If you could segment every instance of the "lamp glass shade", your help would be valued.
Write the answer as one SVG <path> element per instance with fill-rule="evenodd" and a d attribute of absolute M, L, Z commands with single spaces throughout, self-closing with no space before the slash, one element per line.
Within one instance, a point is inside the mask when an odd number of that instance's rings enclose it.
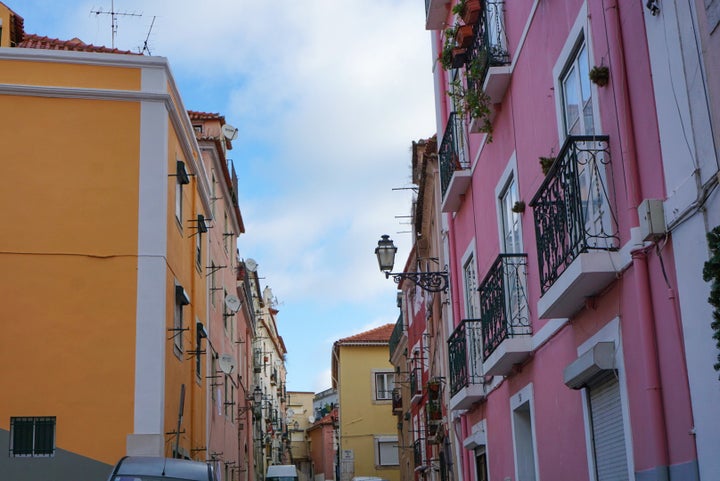
<path fill-rule="evenodd" d="M 261 390 L 257 385 L 254 390 L 253 395 L 254 402 L 258 405 L 262 402 L 262 392 Z"/>
<path fill-rule="evenodd" d="M 392 270 L 394 265 L 395 256 L 397 249 L 394 245 L 393 241 L 390 239 L 388 235 L 382 235 L 380 240 L 378 242 L 378 247 L 374 250 L 378 260 L 379 268 L 383 272 L 388 272 Z"/>

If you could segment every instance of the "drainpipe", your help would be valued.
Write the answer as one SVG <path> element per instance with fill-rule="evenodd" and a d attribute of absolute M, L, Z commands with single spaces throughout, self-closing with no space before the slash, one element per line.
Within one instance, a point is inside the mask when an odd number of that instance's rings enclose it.
<path fill-rule="evenodd" d="M 659 468 L 667 469 L 669 462 L 668 440 L 657 346 L 657 337 L 646 251 L 637 248 L 632 254 L 635 273 L 634 279 L 637 310 L 637 324 L 639 345 L 633 348 L 641 354 L 643 369 L 640 373 L 642 391 L 640 402 L 634 403 L 643 406 L 644 416 L 634 418 L 635 432 L 642 432 L 649 458 L 639 466 L 640 470 Z M 613 85 L 615 96 L 622 164 L 626 181 L 627 196 L 629 203 L 629 214 L 632 226 L 639 226 L 639 219 L 637 209 L 642 197 L 632 112 L 632 106 L 629 100 L 629 93 L 622 27 L 617 0 L 609 0 L 603 5 L 607 20 L 606 26 L 609 39 L 608 46 L 613 64 Z M 642 8 L 633 3 L 634 7 L 626 4 L 626 8 Z M 639 443 L 635 443 L 634 451 L 639 450 Z"/>

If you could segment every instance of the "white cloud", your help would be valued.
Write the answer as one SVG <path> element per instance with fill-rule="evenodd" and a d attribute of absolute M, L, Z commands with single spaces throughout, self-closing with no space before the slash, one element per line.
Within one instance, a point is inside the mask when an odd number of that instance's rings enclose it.
<path fill-rule="evenodd" d="M 168 57 L 187 109 L 217 111 L 241 131 L 230 154 L 240 178 L 240 205 L 247 230 L 239 242 L 240 255 L 259 261 L 259 273 L 281 301 L 280 330 L 287 343 L 307 348 L 307 352 L 289 352 L 292 389 L 304 390 L 329 379 L 330 345 L 322 342 L 326 334 L 336 340 L 395 320 L 394 283 L 379 272 L 373 251 L 381 234 L 390 234 L 399 248 L 396 269 L 402 269 L 412 243 L 409 234 L 397 233 L 412 229 L 396 217 L 410 213 L 412 192 L 392 189 L 410 185 L 411 142 L 435 134 L 429 33 L 424 30 L 424 6 L 415 0 L 317 0 L 262 2 L 246 0 L 205 0 L 201 6 L 189 0 L 115 0 L 116 11 L 143 13 L 142 17 L 119 16 L 116 47 L 138 51 L 146 38 L 153 16 L 157 16 L 148 41 L 152 54 Z M 25 18 L 28 32 L 68 39 L 76 36 L 89 43 L 110 45 L 110 20 L 108 15 L 91 15 L 90 10 L 110 7 L 107 0 L 70 1 L 62 7 L 39 0 L 29 0 L 13 7 Z"/>

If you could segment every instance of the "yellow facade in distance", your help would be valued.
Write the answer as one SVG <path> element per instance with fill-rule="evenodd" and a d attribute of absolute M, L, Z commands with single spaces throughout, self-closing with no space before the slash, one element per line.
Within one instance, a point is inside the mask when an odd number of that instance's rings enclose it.
<path fill-rule="evenodd" d="M 207 309 L 206 238 L 198 233 L 198 215 L 210 216 L 207 176 L 198 160 L 200 151 L 165 58 L 0 47 L 0 148 L 4 179 L 0 195 L 0 209 L 5 220 L 0 239 L 0 325 L 4 326 L 0 342 L 0 437 L 9 435 L 11 417 L 56 416 L 55 455 L 45 464 L 82 459 L 100 473 L 128 453 L 171 455 L 177 441 L 180 455 L 205 460 L 206 386 L 204 356 L 198 376 L 193 352 L 198 346 L 195 322 L 205 322 Z M 182 186 L 182 217 L 176 218 L 177 161 L 185 162 L 191 183 Z M 183 331 L 174 330 L 177 285 L 183 288 L 191 302 L 183 307 Z M 0 462 L 0 473 L 41 464 L 6 456 Z M 184 411 L 178 440 L 176 436 L 182 384 L 185 388 Z M 182 353 L 175 352 L 173 335 L 181 337 Z"/>
<path fill-rule="evenodd" d="M 347 460 L 341 461 L 341 480 L 345 481 L 350 478 L 348 463 L 352 464 L 352 476 L 376 476 L 392 481 L 399 481 L 399 465 L 384 465 L 378 462 L 378 441 L 387 441 L 394 439 L 393 446 L 397 447 L 397 432 L 396 419 L 393 415 L 391 400 L 377 400 L 375 378 L 377 373 L 393 373 L 394 369 L 389 360 L 388 343 L 356 343 L 342 340 L 335 343 L 334 354 L 336 358 L 334 366 L 338 392 L 341 459 L 345 452 L 352 452 L 352 463 Z"/>

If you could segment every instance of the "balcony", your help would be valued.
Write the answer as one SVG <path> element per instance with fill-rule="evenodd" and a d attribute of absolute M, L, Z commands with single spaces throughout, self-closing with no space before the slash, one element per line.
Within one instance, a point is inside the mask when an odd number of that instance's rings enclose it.
<path fill-rule="evenodd" d="M 442 212 L 456 212 L 469 185 L 471 180 L 470 162 L 466 159 L 465 147 L 464 126 L 463 119 L 456 112 L 452 112 L 449 117 L 447 125 L 439 149 L 439 162 L 442 198 Z"/>
<path fill-rule="evenodd" d="M 412 368 L 409 375 L 409 379 L 411 402 L 412 404 L 419 402 L 422 398 L 421 380 L 422 376 L 421 370 L 417 368 Z"/>
<path fill-rule="evenodd" d="M 392 412 L 395 416 L 403 413 L 402 397 L 400 390 L 396 388 L 392 392 Z"/>
<path fill-rule="evenodd" d="M 616 279 L 616 266 L 622 265 L 618 250 L 619 241 L 616 215 L 611 200 L 610 184 L 606 178 L 606 168 L 610 165 L 609 138 L 605 136 L 570 136 L 566 140 L 546 178 L 530 204 L 534 210 L 534 214 L 541 288 L 541 297 L 538 303 L 538 314 L 540 318 L 568 318 L 577 313 L 584 305 L 586 298 L 594 296 Z"/>
<path fill-rule="evenodd" d="M 515 365 L 526 359 L 532 351 L 532 335 L 526 291 L 526 278 L 527 254 L 500 254 L 479 287 L 483 346 L 483 368 L 486 375 L 508 375 Z"/>
<path fill-rule="evenodd" d="M 481 321 L 477 319 L 466 319 L 461 322 L 448 339 L 449 366 L 450 410 L 462 410 L 467 409 L 473 404 L 485 399 L 484 379 L 482 368 L 482 352 Z"/>
<path fill-rule="evenodd" d="M 423 440 L 419 439 L 413 442 L 413 456 L 415 468 L 415 471 L 424 469 L 423 462 L 423 451 L 422 453 L 423 445 L 422 441 Z"/>
<path fill-rule="evenodd" d="M 448 14 L 450 6 L 450 0 L 425 0 L 426 24 L 426 30 L 435 30 L 442 29 Z"/>
<path fill-rule="evenodd" d="M 482 1 L 483 8 L 477 24 L 474 30 L 475 34 L 469 52 L 466 72 L 467 76 L 468 90 L 475 89 L 481 89 L 487 96 L 490 104 L 496 104 L 501 103 L 507 90 L 511 77 L 510 57 L 507 47 L 507 41 L 504 26 L 503 1 Z M 470 125 L 470 132 L 480 132 L 480 124 L 474 120 Z"/>
<path fill-rule="evenodd" d="M 389 340 L 389 351 L 391 360 L 395 355 L 396 351 L 402 340 L 404 335 L 404 325 L 402 315 L 400 315 L 397 320 L 392 333 Z"/>

